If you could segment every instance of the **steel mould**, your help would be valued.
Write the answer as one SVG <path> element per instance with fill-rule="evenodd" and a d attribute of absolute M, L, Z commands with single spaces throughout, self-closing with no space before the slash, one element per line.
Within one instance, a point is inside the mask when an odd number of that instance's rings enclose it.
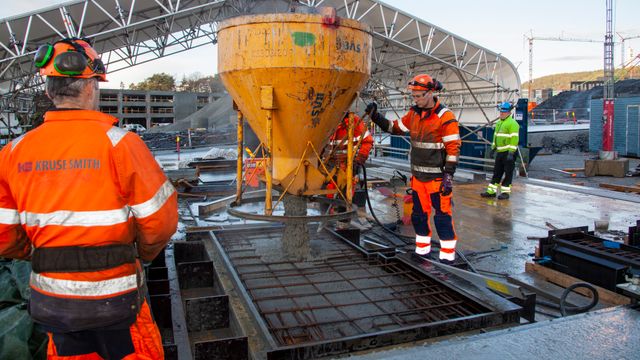
<path fill-rule="evenodd" d="M 336 234 L 324 232 L 315 236 L 312 247 L 322 246 L 322 255 L 306 262 L 292 262 L 285 259 L 265 261 L 258 252 L 272 247 L 280 240 L 281 228 L 265 227 L 261 229 L 230 229 L 212 232 L 214 245 L 222 259 L 257 326 L 271 348 L 265 351 L 268 359 L 307 359 L 333 356 L 494 326 L 518 323 L 520 308 L 502 299 L 482 303 L 480 297 L 452 285 L 455 281 L 452 277 L 413 265 L 398 258 L 386 256 L 379 251 L 368 251 Z"/>

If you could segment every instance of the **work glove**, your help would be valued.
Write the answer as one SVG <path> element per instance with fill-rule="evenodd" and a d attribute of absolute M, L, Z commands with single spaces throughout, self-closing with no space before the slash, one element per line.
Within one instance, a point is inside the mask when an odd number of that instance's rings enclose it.
<path fill-rule="evenodd" d="M 453 175 L 449 173 L 444 173 L 442 181 L 440 187 L 440 192 L 443 196 L 447 196 L 451 194 L 453 189 Z"/>
<path fill-rule="evenodd" d="M 508 152 L 507 155 L 507 161 L 511 161 L 509 162 L 515 161 L 515 152 Z"/>
<path fill-rule="evenodd" d="M 372 102 L 368 104 L 365 109 L 365 113 L 367 114 L 373 119 L 374 116 L 377 112 L 377 104 L 374 102 Z"/>
<path fill-rule="evenodd" d="M 492 147 L 489 151 L 489 157 L 493 159 L 495 158 L 496 152 L 495 148 Z"/>
<path fill-rule="evenodd" d="M 364 166 L 365 162 L 366 164 L 367 157 L 360 154 L 359 154 L 355 157 L 354 161 L 354 165 L 355 165 L 358 167 Z"/>

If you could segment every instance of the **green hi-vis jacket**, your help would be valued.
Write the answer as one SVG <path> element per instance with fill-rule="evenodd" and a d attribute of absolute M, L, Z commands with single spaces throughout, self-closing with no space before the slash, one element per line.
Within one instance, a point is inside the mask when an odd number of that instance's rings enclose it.
<path fill-rule="evenodd" d="M 498 152 L 503 152 L 507 151 L 516 152 L 519 140 L 519 124 L 513 118 L 511 115 L 503 120 L 499 120 L 496 124 L 492 145 L 492 149 L 494 149 Z"/>

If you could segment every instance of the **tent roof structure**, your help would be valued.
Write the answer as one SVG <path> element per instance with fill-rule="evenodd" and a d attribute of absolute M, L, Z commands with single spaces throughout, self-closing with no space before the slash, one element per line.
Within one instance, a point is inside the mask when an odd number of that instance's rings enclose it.
<path fill-rule="evenodd" d="M 494 106 L 500 102 L 517 100 L 521 82 L 513 64 L 504 57 L 437 26 L 377 0 L 306 0 L 302 1 L 274 0 L 75 0 L 9 18 L 0 19 L 0 84 L 9 91 L 2 97 L 5 104 L 13 93 L 26 92 L 43 84 L 33 65 L 32 58 L 39 45 L 65 37 L 86 37 L 92 40 L 96 49 L 100 52 L 109 72 L 117 71 L 201 46 L 217 43 L 217 28 L 220 21 L 230 17 L 257 12 L 290 11 L 292 6 L 334 7 L 339 16 L 358 20 L 368 24 L 372 30 L 374 49 L 372 57 L 372 77 L 362 97 L 376 98 L 385 109 L 404 109 L 411 105 L 411 99 L 406 94 L 406 83 L 415 74 L 428 73 L 443 83 L 446 90 L 441 96 L 463 123 L 486 123 L 498 117 Z"/>

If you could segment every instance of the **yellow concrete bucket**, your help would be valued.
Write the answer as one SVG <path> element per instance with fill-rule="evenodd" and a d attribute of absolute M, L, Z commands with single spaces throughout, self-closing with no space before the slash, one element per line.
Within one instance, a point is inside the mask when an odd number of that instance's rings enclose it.
<path fill-rule="evenodd" d="M 371 65 L 371 36 L 368 26 L 354 20 L 311 14 L 278 13 L 243 16 L 229 19 L 223 22 L 218 32 L 218 69 L 221 79 L 237 105 L 264 146 L 268 149 L 271 142 L 273 184 L 293 195 L 310 195 L 318 193 L 326 177 L 312 149 L 320 152 L 345 112 L 369 77 Z"/>

